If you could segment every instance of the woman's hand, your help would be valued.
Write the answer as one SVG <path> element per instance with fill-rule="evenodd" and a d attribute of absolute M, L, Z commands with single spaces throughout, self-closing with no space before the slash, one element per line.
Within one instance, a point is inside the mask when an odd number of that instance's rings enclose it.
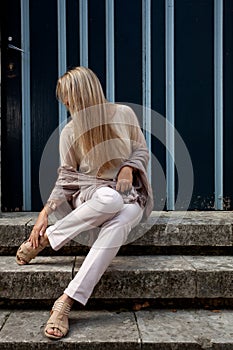
<path fill-rule="evenodd" d="M 128 166 L 124 166 L 126 167 L 121 168 L 117 178 L 116 190 L 123 193 L 126 192 L 130 191 L 132 187 L 133 177 L 133 173 L 132 175 L 133 170 L 134 169 Z"/>
<path fill-rule="evenodd" d="M 40 213 L 34 226 L 29 238 L 29 241 L 33 247 L 33 248 L 37 248 L 39 245 L 39 237 L 44 235 L 45 232 L 48 225 L 48 216 L 44 208 Z"/>

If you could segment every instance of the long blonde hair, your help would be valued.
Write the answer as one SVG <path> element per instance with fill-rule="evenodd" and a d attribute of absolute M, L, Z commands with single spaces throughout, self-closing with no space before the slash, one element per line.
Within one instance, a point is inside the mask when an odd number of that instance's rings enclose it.
<path fill-rule="evenodd" d="M 108 118 L 105 107 L 108 102 L 105 97 L 100 81 L 90 68 L 79 66 L 68 71 L 58 79 L 56 90 L 57 97 L 68 109 L 74 122 L 74 132 L 76 141 L 84 156 L 86 154 L 97 145 L 105 141 L 119 137 L 108 122 Z M 109 160 L 108 155 L 106 154 L 104 158 L 108 160 L 104 168 L 109 168 L 114 166 L 114 161 Z M 108 150 L 103 151 L 107 153 Z M 93 105 L 94 107 L 94 114 L 93 111 Z M 102 160 L 104 155 L 102 154 Z"/>

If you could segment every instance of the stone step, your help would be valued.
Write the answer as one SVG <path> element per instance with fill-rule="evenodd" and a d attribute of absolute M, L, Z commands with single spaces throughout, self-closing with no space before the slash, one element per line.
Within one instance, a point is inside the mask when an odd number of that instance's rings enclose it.
<path fill-rule="evenodd" d="M 220 310 L 180 310 L 148 309 L 135 312 L 130 311 L 120 312 L 111 312 L 106 310 L 96 311 L 71 311 L 70 316 L 70 330 L 67 336 L 63 339 L 59 341 L 50 340 L 43 335 L 43 329 L 49 317 L 49 311 L 21 310 L 1 310 L 0 317 L 0 346 L 1 350 L 54 350 L 58 349 L 75 350 L 79 349 L 82 350 L 149 350 L 153 349 L 158 350 L 199 350 L 203 349 L 224 350 L 233 350 L 233 331 L 232 327 L 233 319 L 233 311 L 224 309 Z"/>
<path fill-rule="evenodd" d="M 183 300 L 192 298 L 193 300 L 204 299 L 233 299 L 233 256 L 161 256 L 157 256 L 116 256 L 96 286 L 90 300 L 110 300 L 112 304 L 117 304 L 118 300 L 135 300 L 148 299 L 156 302 L 157 299 L 179 299 Z M 22 301 L 55 300 L 64 290 L 81 265 L 84 257 L 37 257 L 32 264 L 21 266 L 17 265 L 13 256 L 1 256 L 0 261 L 0 302 L 5 305 L 10 301 Z"/>
<path fill-rule="evenodd" d="M 197 212 L 153 212 L 151 216 L 146 223 L 139 224 L 130 234 L 130 243 L 121 247 L 119 255 L 149 255 L 160 254 L 223 255 L 232 255 L 233 235 L 232 225 L 233 221 L 233 212 Z M 23 241 L 27 239 L 34 224 L 38 213 L 28 213 L 4 213 L 0 219 L 0 255 L 14 255 L 18 247 Z M 67 255 L 86 254 L 90 248 L 85 243 L 86 232 L 80 238 L 79 243 L 73 240 L 57 253 L 51 249 L 47 249 L 42 252 L 42 255 Z M 53 219 L 51 219 L 49 224 L 53 224 Z"/>

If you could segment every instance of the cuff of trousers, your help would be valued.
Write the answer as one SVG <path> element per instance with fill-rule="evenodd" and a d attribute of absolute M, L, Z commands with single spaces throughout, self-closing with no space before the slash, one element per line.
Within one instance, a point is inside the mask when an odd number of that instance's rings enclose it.
<path fill-rule="evenodd" d="M 64 292 L 64 294 L 68 295 L 71 298 L 77 301 L 83 305 L 84 306 L 85 306 L 88 300 L 89 299 L 84 298 L 82 295 L 78 295 L 78 292 L 76 291 L 70 292 L 69 288 L 66 288 Z"/>
<path fill-rule="evenodd" d="M 55 239 L 54 238 L 52 229 L 52 226 L 51 226 L 47 228 L 46 233 L 49 240 L 50 245 L 52 248 L 52 249 L 56 251 L 59 250 L 59 247 Z"/>

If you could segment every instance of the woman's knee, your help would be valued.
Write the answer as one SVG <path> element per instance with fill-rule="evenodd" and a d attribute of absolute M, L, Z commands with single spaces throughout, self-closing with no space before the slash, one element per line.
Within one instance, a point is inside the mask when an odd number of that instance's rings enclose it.
<path fill-rule="evenodd" d="M 98 203 L 98 207 L 99 207 L 106 212 L 111 213 L 117 212 L 121 210 L 122 209 L 124 204 L 123 199 L 119 192 L 109 187 L 100 187 L 100 188 L 96 190 L 95 197 L 95 199 Z"/>
<path fill-rule="evenodd" d="M 105 224 L 104 225 L 104 226 L 119 227 L 130 227 L 130 229 L 136 226 L 141 221 L 143 214 L 143 209 L 139 206 L 138 202 L 134 204 L 125 204 L 123 209 L 109 221 Z"/>

